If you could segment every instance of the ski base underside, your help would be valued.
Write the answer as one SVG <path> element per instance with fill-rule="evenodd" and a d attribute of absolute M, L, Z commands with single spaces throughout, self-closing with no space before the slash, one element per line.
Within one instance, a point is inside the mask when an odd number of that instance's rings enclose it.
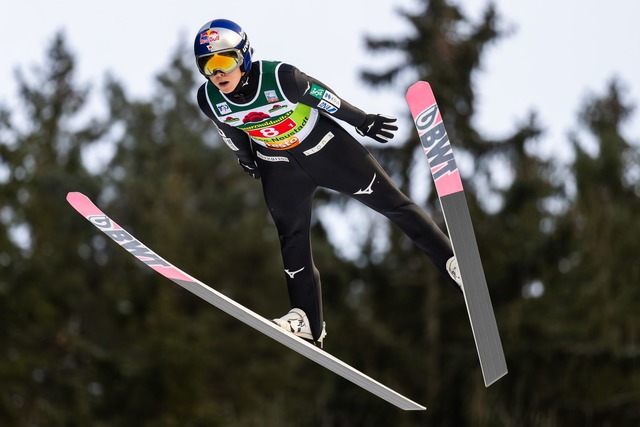
<path fill-rule="evenodd" d="M 408 89 L 406 97 L 429 167 L 442 208 L 454 254 L 457 260 L 463 284 L 466 305 L 486 387 L 489 386 L 507 373 L 507 367 L 480 257 L 460 174 L 436 99 L 429 83 L 420 80 Z"/>
<path fill-rule="evenodd" d="M 508 373 L 507 368 L 497 325 L 472 225 L 464 192 L 462 191 L 441 197 L 442 208 L 447 212 L 446 220 L 455 255 L 460 269 L 460 274 L 463 279 L 465 301 L 485 382 L 487 387 Z"/>

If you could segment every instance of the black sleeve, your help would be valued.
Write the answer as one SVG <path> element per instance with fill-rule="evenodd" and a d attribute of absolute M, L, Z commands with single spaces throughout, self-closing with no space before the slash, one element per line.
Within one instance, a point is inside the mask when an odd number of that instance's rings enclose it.
<path fill-rule="evenodd" d="M 279 68 L 278 75 L 284 94 L 290 101 L 304 104 L 317 109 L 322 112 L 326 112 L 331 116 L 357 127 L 363 124 L 366 117 L 366 113 L 338 96 L 328 86 L 314 78 L 305 74 L 295 67 L 291 65 L 283 63 Z"/>
<path fill-rule="evenodd" d="M 222 139 L 243 163 L 250 164 L 254 162 L 254 155 L 250 140 L 247 134 L 241 130 L 219 121 L 213 112 L 206 98 L 205 88 L 206 82 L 198 89 L 197 98 L 198 104 L 202 112 L 214 122 Z"/>

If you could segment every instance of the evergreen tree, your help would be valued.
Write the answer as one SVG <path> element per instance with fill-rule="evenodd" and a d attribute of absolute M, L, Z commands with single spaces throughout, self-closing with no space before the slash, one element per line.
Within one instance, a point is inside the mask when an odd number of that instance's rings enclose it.
<path fill-rule="evenodd" d="M 511 412 L 512 425 L 636 425 L 640 419 L 638 408 L 640 364 L 637 357 L 639 319 L 636 305 L 640 296 L 636 286 L 640 273 L 633 256 L 638 252 L 638 228 L 635 214 L 640 206 L 636 189 L 637 181 L 638 147 L 629 143 L 621 134 L 623 125 L 633 109 L 622 100 L 620 83 L 612 81 L 603 97 L 591 97 L 582 108 L 580 120 L 589 138 L 573 136 L 575 158 L 563 175 L 568 190 L 563 208 L 552 218 L 547 228 L 555 244 L 543 278 L 544 294 L 539 298 L 521 302 L 522 314 L 511 323 L 510 329 L 522 338 L 518 344 L 519 376 L 511 379 L 522 394 L 518 410 Z"/>
<path fill-rule="evenodd" d="M 565 248 L 556 246 L 553 234 L 543 229 L 554 221 L 554 211 L 548 208 L 564 196 L 562 183 L 556 180 L 556 164 L 536 154 L 535 143 L 542 131 L 534 113 L 510 135 L 499 140 L 486 139 L 474 128 L 475 100 L 473 78 L 479 67 L 486 47 L 503 36 L 497 11 L 493 5 L 488 5 L 478 24 L 469 21 L 458 6 L 444 0 L 424 1 L 424 9 L 415 14 L 404 13 L 415 29 L 413 37 L 400 40 L 368 40 L 373 51 L 399 50 L 405 54 L 406 62 L 381 73 L 364 72 L 363 77 L 373 85 L 389 84 L 401 80 L 405 71 L 417 75 L 416 79 L 429 81 L 434 89 L 461 171 L 494 306 L 512 374 L 487 390 L 482 382 L 465 310 L 458 296 L 437 285 L 441 280 L 422 268 L 408 271 L 397 267 L 409 259 L 414 262 L 419 253 L 396 237 L 388 258 L 395 261 L 378 268 L 389 268 L 386 275 L 376 274 L 391 281 L 409 280 L 417 289 L 405 312 L 424 312 L 423 325 L 412 325 L 411 329 L 425 331 L 424 341 L 416 349 L 417 359 L 412 371 L 422 371 L 427 402 L 436 408 L 428 412 L 428 420 L 438 424 L 465 425 L 493 425 L 513 412 L 513 405 L 502 404 L 519 389 L 510 381 L 518 375 L 519 357 L 529 344 L 510 323 L 523 315 L 522 296 L 554 273 L 547 267 Z M 406 186 L 416 162 L 426 162 L 420 144 L 415 136 L 405 144 L 390 149 L 385 147 L 381 154 L 388 168 Z M 432 190 L 426 208 L 437 216 L 440 208 Z M 377 300 L 384 301 L 382 292 Z"/>
<path fill-rule="evenodd" d="M 409 72 L 417 80 L 429 81 L 433 88 L 461 170 L 480 249 L 491 288 L 492 298 L 499 322 L 506 303 L 515 292 L 494 288 L 489 265 L 501 235 L 492 225 L 492 213 L 507 206 L 507 197 L 497 185 L 493 176 L 511 172 L 515 175 L 512 182 L 521 182 L 517 163 L 526 162 L 524 146 L 540 132 L 533 120 L 523 125 L 511 136 L 499 141 L 484 139 L 475 129 L 472 122 L 475 112 L 475 96 L 473 78 L 479 67 L 486 48 L 502 36 L 499 18 L 494 6 L 489 5 L 478 22 L 471 22 L 459 7 L 445 0 L 425 1 L 422 11 L 404 14 L 415 30 L 411 37 L 399 40 L 369 39 L 368 44 L 375 51 L 400 50 L 407 60 L 382 73 L 364 72 L 363 77 L 374 85 L 389 84 L 402 80 Z M 427 416 L 435 423 L 465 425 L 473 415 L 460 410 L 468 396 L 474 396 L 484 391 L 474 346 L 463 302 L 459 295 L 442 286 L 444 282 L 426 263 L 423 256 L 414 248 L 405 244 L 396 235 L 394 249 L 387 257 L 393 260 L 386 275 L 390 282 L 410 281 L 414 288 L 414 296 L 408 300 L 409 305 L 402 312 L 423 313 L 409 329 L 423 331 L 424 337 L 416 351 L 416 360 L 413 370 L 423 372 L 422 377 L 425 400 L 435 407 Z M 390 149 L 385 147 L 381 154 L 386 165 L 407 189 L 411 171 L 427 162 L 418 139 L 414 136 L 404 144 Z M 431 190 L 426 208 L 437 218 L 441 218 L 435 192 Z M 502 197 L 497 208 L 483 201 L 493 194 Z M 411 270 L 399 265 L 420 266 Z M 518 283 L 508 283 L 513 289 Z M 398 277 L 397 270 L 404 272 Z M 534 172 L 532 180 L 538 179 Z"/>
<path fill-rule="evenodd" d="M 456 425 L 607 425 L 608 419 L 621 426 L 638 421 L 633 403 L 638 401 L 637 377 L 638 368 L 634 354 L 638 320 L 631 307 L 637 296 L 629 283 L 634 283 L 630 257 L 635 246 L 631 216 L 637 202 L 637 153 L 620 135 L 620 128 L 631 109 L 620 102 L 620 92 L 614 84 L 606 98 L 589 102 L 582 114 L 582 123 L 598 140 L 597 156 L 589 155 L 577 143 L 575 163 L 568 167 L 536 154 L 536 140 L 542 131 L 534 114 L 510 136 L 499 141 L 482 138 L 473 128 L 474 100 L 471 76 L 480 62 L 483 47 L 500 36 L 496 11 L 489 5 L 482 24 L 475 26 L 466 21 L 459 8 L 444 1 L 429 1 L 423 12 L 407 15 L 416 28 L 415 37 L 407 40 L 369 40 L 373 50 L 400 49 L 407 55 L 410 70 L 417 71 L 419 79 L 432 82 L 457 158 L 472 158 L 472 169 L 462 171 L 468 199 L 511 373 L 488 390 L 481 384 L 475 353 L 469 350 L 470 341 L 458 306 L 436 288 L 428 287 L 421 309 L 425 310 L 426 347 L 421 352 L 427 364 L 413 369 L 426 371 L 427 401 L 437 406 L 427 415 L 431 422 Z M 382 152 L 390 170 L 405 183 L 416 160 L 424 161 L 417 140 Z M 382 74 L 364 73 L 365 78 L 373 84 L 393 83 L 407 67 L 403 64 Z M 408 257 L 400 239 L 386 258 Z M 386 263 L 378 269 L 389 267 L 388 277 L 398 278 L 398 263 Z M 495 173 L 509 176 L 506 185 L 494 179 Z M 421 273 L 415 275 L 415 283 L 424 283 L 428 275 Z M 437 213 L 433 192 L 428 207 Z M 602 389 L 588 385 L 595 383 L 607 383 Z M 567 183 L 576 182 L 573 190 Z M 406 280 L 406 271 L 399 278 Z"/>
<path fill-rule="evenodd" d="M 0 334 L 0 373 L 2 385 L 0 404 L 0 421 L 4 425 L 82 425 L 86 419 L 91 377 L 85 364 L 84 351 L 76 351 L 76 338 L 89 326 L 83 316 L 94 298 L 94 290 L 86 276 L 70 266 L 84 262 L 88 277 L 97 272 L 97 266 L 91 262 L 90 234 L 78 224 L 64 200 L 67 191 L 74 189 L 90 191 L 96 187 L 96 180 L 87 173 L 82 161 L 83 150 L 99 137 L 100 125 L 96 120 L 81 119 L 88 89 L 77 89 L 74 80 L 75 63 L 65 46 L 64 36 L 57 34 L 49 47 L 45 67 L 38 67 L 30 79 L 18 72 L 18 81 L 22 104 L 21 115 L 17 120 L 4 109 L 2 114 L 0 154 L 6 178 L 0 185 L 3 245 L 0 254 L 2 269 L 0 300 L 1 311 Z M 66 417 L 69 412 L 74 414 L 73 421 Z"/>

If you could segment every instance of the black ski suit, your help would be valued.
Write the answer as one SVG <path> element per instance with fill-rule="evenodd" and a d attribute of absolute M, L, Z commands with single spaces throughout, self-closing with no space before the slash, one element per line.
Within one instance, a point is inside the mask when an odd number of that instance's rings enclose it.
<path fill-rule="evenodd" d="M 198 103 L 203 112 L 213 120 L 226 143 L 234 150 L 241 164 L 258 169 L 251 174 L 261 176 L 264 198 L 278 232 L 291 307 L 302 309 L 307 314 L 314 339 L 320 338 L 323 323 L 320 275 L 313 262 L 310 241 L 310 222 L 312 211 L 312 198 L 317 188 L 322 187 L 334 190 L 354 198 L 393 221 L 427 256 L 449 281 L 454 284 L 445 267 L 446 262 L 453 254 L 449 239 L 420 207 L 399 190 L 368 150 L 337 123 L 333 117 L 356 127 L 364 124 L 367 114 L 339 98 L 327 86 L 289 64 L 254 62 L 234 92 L 222 97 L 213 84 L 206 82 L 198 89 Z M 280 92 L 286 98 L 278 101 L 308 106 L 321 112 L 309 133 L 295 146 L 273 149 L 256 142 L 248 133 L 223 121 L 224 113 L 228 113 L 230 107 L 252 104 L 262 107 L 266 102 L 256 101 L 260 91 L 267 93 L 261 85 L 270 78 L 261 74 L 273 64 Z"/>

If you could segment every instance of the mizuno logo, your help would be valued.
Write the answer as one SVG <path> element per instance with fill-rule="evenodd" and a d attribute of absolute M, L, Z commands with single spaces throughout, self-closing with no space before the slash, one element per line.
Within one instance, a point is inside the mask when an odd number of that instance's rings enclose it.
<path fill-rule="evenodd" d="M 310 90 L 311 86 L 309 82 L 307 82 L 307 87 L 304 92 L 303 95 L 303 96 Z"/>
<path fill-rule="evenodd" d="M 361 189 L 352 194 L 356 195 L 368 195 L 373 193 L 373 191 L 372 187 L 376 179 L 377 175 L 375 172 L 372 180 L 370 184 L 365 189 Z"/>
<path fill-rule="evenodd" d="M 302 267 L 301 269 L 292 272 L 287 269 L 285 269 L 285 271 L 289 277 L 293 279 L 296 274 L 304 270 L 305 267 Z"/>

